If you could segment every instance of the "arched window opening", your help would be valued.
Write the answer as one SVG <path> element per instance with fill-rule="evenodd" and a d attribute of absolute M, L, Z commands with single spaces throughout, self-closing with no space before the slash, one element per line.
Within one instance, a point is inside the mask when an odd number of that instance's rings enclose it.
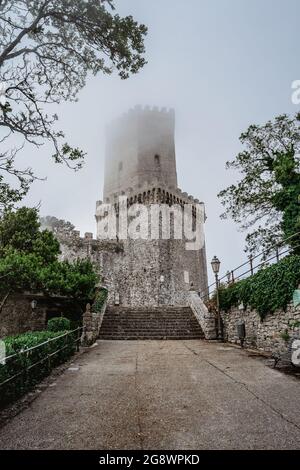
<path fill-rule="evenodd" d="M 160 157 L 157 153 L 154 158 L 156 165 L 160 165 Z"/>

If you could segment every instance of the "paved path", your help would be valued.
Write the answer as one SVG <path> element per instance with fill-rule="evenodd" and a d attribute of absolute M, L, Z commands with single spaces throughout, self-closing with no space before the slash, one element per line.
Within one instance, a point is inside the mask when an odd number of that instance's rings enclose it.
<path fill-rule="evenodd" d="M 99 341 L 97 346 L 77 358 L 74 367 L 79 370 L 67 370 L 28 407 L 0 430 L 0 448 L 29 449 L 240 449 L 281 449 L 300 448 L 300 381 L 268 368 L 261 359 L 249 357 L 246 352 L 224 345 L 197 341 Z"/>

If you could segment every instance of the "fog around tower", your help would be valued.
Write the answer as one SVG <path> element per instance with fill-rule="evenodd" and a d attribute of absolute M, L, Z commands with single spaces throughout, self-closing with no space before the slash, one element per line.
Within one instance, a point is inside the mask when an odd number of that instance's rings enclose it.
<path fill-rule="evenodd" d="M 245 236 L 232 221 L 223 221 L 219 218 L 222 208 L 216 194 L 237 179 L 237 174 L 225 170 L 225 162 L 234 158 L 240 148 L 238 137 L 252 123 L 261 124 L 281 113 L 293 114 L 299 110 L 291 101 L 291 85 L 300 75 L 297 46 L 298 46 L 300 3 L 296 0 L 289 0 L 284 4 L 277 0 L 204 0 L 167 0 L 151 2 L 144 0 L 115 0 L 119 14 L 132 14 L 137 21 L 145 23 L 149 29 L 146 46 L 148 64 L 140 73 L 123 82 L 116 76 L 90 78 L 77 103 L 61 105 L 52 109 L 59 114 L 59 128 L 64 129 L 71 145 L 78 146 L 87 152 L 85 168 L 77 173 L 51 163 L 49 156 L 52 149 L 46 146 L 38 150 L 27 147 L 19 158 L 32 165 L 41 177 L 48 176 L 47 181 L 35 182 L 24 204 L 33 206 L 41 203 L 41 215 L 51 215 L 71 221 L 82 232 L 96 232 L 94 215 L 96 200 L 102 199 L 103 189 L 105 144 L 105 132 L 107 124 L 137 104 L 171 108 L 175 108 L 175 139 L 178 186 L 205 203 L 207 218 L 205 228 L 208 263 L 215 253 L 221 259 L 221 272 L 232 269 L 246 258 L 243 250 Z"/>

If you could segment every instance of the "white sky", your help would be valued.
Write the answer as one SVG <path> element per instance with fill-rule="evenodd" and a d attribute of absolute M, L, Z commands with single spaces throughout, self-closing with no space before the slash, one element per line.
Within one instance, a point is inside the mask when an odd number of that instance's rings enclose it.
<path fill-rule="evenodd" d="M 85 168 L 77 173 L 52 163 L 49 157 L 51 149 L 46 145 L 37 152 L 27 147 L 22 156 L 22 160 L 29 162 L 40 176 L 47 176 L 47 181 L 35 183 L 25 201 L 28 206 L 41 202 L 41 215 L 51 215 L 69 220 L 81 231 L 95 231 L 95 200 L 102 199 L 104 150 L 104 129 L 107 122 L 137 104 L 173 107 L 176 112 L 176 142 L 178 179 L 180 188 L 205 202 L 207 215 L 206 230 L 207 256 L 209 262 L 215 253 L 221 259 L 221 273 L 233 268 L 246 258 L 243 250 L 245 236 L 232 221 L 222 221 L 219 217 L 222 209 L 216 193 L 236 180 L 237 174 L 225 170 L 225 162 L 234 158 L 240 149 L 239 136 L 252 123 L 263 123 L 281 113 L 294 113 L 300 110 L 291 103 L 291 82 L 300 78 L 299 35 L 300 1 L 296 0 L 151 0 L 117 0 L 116 4 L 119 14 L 132 14 L 135 19 L 146 24 L 149 29 L 146 45 L 148 65 L 137 75 L 123 82 L 116 75 L 89 79 L 86 86 L 80 93 L 78 102 L 59 105 L 59 127 L 65 131 L 69 145 L 78 146 L 87 152 Z"/>

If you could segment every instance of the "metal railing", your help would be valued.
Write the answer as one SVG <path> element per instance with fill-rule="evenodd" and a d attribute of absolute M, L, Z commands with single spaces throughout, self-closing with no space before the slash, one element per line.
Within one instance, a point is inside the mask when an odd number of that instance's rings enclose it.
<path fill-rule="evenodd" d="M 281 258 L 286 256 L 296 248 L 300 248 L 300 244 L 295 246 L 287 247 L 287 242 L 300 236 L 300 232 L 298 232 L 275 244 L 268 249 L 261 252 L 254 256 L 250 255 L 246 261 L 232 270 L 223 275 L 222 277 L 218 278 L 218 286 L 225 280 L 227 285 L 229 285 L 242 279 L 249 276 L 246 274 L 254 275 L 258 269 L 273 263 L 277 263 Z M 216 290 L 216 281 L 215 281 L 199 293 L 200 298 L 209 298 L 210 294 Z M 247 265 L 249 267 L 241 273 L 238 272 Z M 260 260 L 258 264 L 254 265 L 256 259 Z"/>
<path fill-rule="evenodd" d="M 26 378 L 28 372 L 37 366 L 42 364 L 46 362 L 48 371 L 50 372 L 52 368 L 51 359 L 64 350 L 75 344 L 76 346 L 76 350 L 79 351 L 79 347 L 81 339 L 81 333 L 84 327 L 79 327 L 75 329 L 62 334 L 54 338 L 50 338 L 43 342 L 30 348 L 18 351 L 18 352 L 5 357 L 3 363 L 6 367 L 9 363 L 17 358 L 23 357 L 28 358 L 32 352 L 45 347 L 45 353 L 43 357 L 34 363 L 28 366 L 23 368 L 15 374 L 9 377 L 0 383 L 0 388 L 10 382 L 17 379 L 18 377 L 22 377 Z M 49 352 L 48 347 L 51 342 L 55 342 L 62 338 L 67 338 L 71 335 L 75 336 L 71 344 L 67 342 L 65 345 L 52 352 Z"/>

